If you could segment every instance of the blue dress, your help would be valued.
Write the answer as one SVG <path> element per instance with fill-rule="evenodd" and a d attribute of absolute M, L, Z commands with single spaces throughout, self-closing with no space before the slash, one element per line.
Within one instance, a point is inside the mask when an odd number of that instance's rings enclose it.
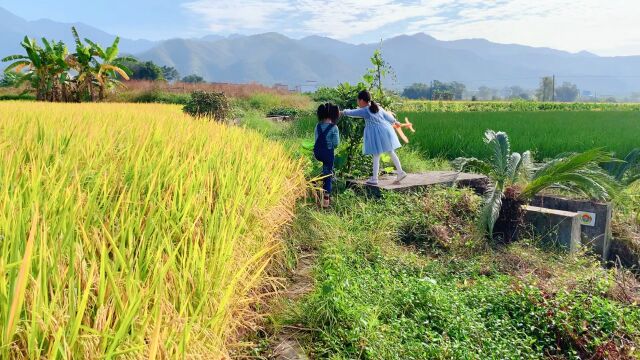
<path fill-rule="evenodd" d="M 389 152 L 401 147 L 399 140 L 392 126 L 397 120 L 382 108 L 375 114 L 370 111 L 368 107 L 352 110 L 344 110 L 342 115 L 353 117 L 364 118 L 365 122 L 364 137 L 364 154 L 373 155 Z"/>

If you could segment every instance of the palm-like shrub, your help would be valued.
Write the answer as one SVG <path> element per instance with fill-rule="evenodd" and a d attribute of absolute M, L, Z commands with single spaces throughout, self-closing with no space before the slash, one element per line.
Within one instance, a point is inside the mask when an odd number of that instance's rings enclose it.
<path fill-rule="evenodd" d="M 507 133 L 488 130 L 485 133 L 485 143 L 493 148 L 493 155 L 489 161 L 484 161 L 474 158 L 469 159 L 463 158 L 457 159 L 456 162 L 460 170 L 470 170 L 487 174 L 492 183 L 486 195 L 481 218 L 481 226 L 492 238 L 496 235 L 500 235 L 503 241 L 508 242 L 514 239 L 518 228 L 522 220 L 522 206 L 544 190 L 553 188 L 599 200 L 611 198 L 617 192 L 617 184 L 614 178 L 599 166 L 600 163 L 610 162 L 613 158 L 601 149 L 594 149 L 579 153 L 563 154 L 537 168 L 533 164 L 530 151 L 521 154 L 511 151 L 509 139 Z"/>
<path fill-rule="evenodd" d="M 623 161 L 611 162 L 606 165 L 605 168 L 609 173 L 613 177 L 624 186 L 629 186 L 640 179 L 640 148 L 634 149 L 627 155 Z"/>

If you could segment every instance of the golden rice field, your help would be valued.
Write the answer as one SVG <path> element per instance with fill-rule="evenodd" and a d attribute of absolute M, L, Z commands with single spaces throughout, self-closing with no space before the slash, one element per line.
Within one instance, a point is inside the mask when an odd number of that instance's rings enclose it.
<path fill-rule="evenodd" d="M 0 113 L 0 358 L 34 359 L 39 358 L 93 359 L 130 358 L 226 358 L 228 346 L 251 315 L 250 306 L 255 300 L 266 268 L 280 249 L 279 232 L 291 218 L 294 204 L 306 187 L 300 163 L 292 160 L 282 147 L 250 131 L 192 119 L 182 115 L 179 107 L 166 105 L 102 104 L 51 104 L 24 102 L 1 102 Z"/>

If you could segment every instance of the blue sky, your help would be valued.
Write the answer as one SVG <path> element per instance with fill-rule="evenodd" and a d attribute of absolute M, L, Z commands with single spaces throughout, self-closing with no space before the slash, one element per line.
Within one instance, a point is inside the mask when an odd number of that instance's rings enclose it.
<path fill-rule="evenodd" d="M 27 1 L 0 0 L 0 6 L 28 20 L 43 18 L 66 22 L 86 22 L 111 33 L 131 38 L 164 39 L 174 37 L 197 37 L 212 33 L 224 35 L 233 33 L 250 34 L 275 31 L 294 37 L 318 34 L 356 43 L 377 41 L 404 33 L 425 32 L 440 39 L 483 38 L 498 42 L 551 47 L 575 52 L 585 50 L 604 55 L 640 55 L 640 1 L 634 0 L 350 0 L 239 0 L 230 1 L 210 0 L 128 0 L 95 1 L 65 0 L 54 1 L 36 0 Z"/>

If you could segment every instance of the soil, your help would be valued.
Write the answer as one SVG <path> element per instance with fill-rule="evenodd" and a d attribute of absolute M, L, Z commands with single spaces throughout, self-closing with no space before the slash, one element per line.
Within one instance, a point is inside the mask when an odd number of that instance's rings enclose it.
<path fill-rule="evenodd" d="M 271 352 L 268 358 L 278 360 L 305 360 L 309 359 L 298 340 L 301 330 L 291 326 L 284 326 L 280 332 L 274 335 L 271 344 Z M 314 253 L 307 253 L 299 259 L 296 269 L 293 271 L 290 283 L 286 290 L 282 293 L 284 298 L 292 302 L 298 300 L 311 291 L 314 285 L 312 273 L 316 258 Z"/>

